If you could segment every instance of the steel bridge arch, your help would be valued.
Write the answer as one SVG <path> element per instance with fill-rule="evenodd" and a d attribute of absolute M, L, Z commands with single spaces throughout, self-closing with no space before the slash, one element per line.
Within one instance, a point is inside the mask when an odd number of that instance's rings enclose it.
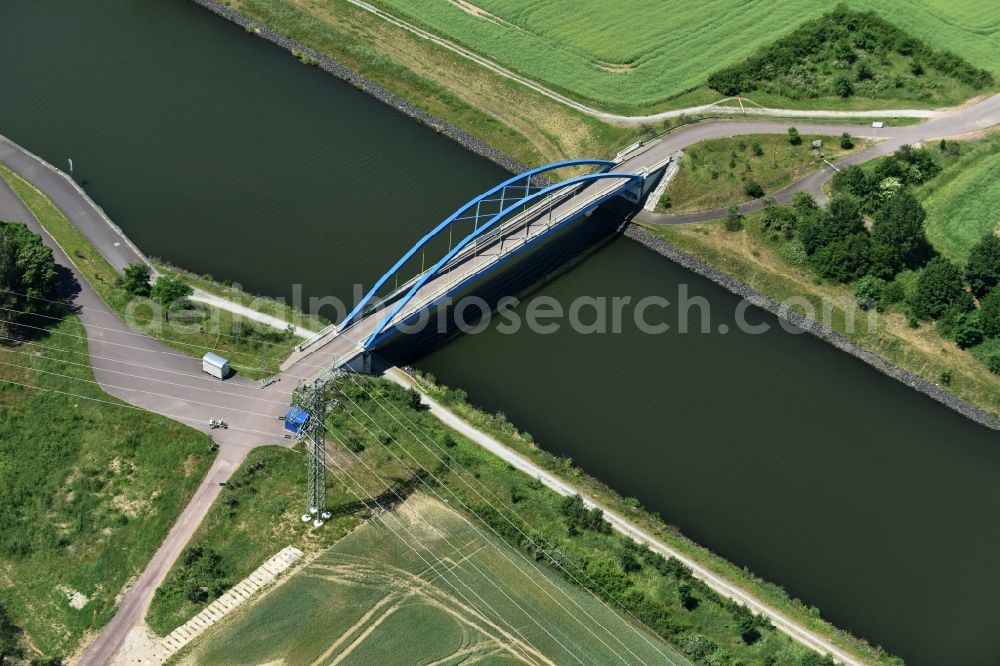
<path fill-rule="evenodd" d="M 555 162 L 520 173 L 497 185 L 467 202 L 420 239 L 384 274 L 375 282 L 373 286 L 338 326 L 341 331 L 351 325 L 366 306 L 389 279 L 396 275 L 405 264 L 432 239 L 457 221 L 468 219 L 463 216 L 474 208 L 478 211 L 480 205 L 499 192 L 501 193 L 501 210 L 505 201 L 505 196 L 507 188 L 524 190 L 520 197 L 512 197 L 510 201 L 521 202 L 531 194 L 531 177 L 561 168 L 577 166 L 598 166 L 607 169 L 614 165 L 615 161 L 592 158 L 585 158 Z M 524 181 L 524 185 L 519 185 L 520 181 Z"/>
<path fill-rule="evenodd" d="M 471 243 L 517 209 L 543 198 L 556 191 L 603 179 L 620 179 L 624 181 L 621 186 L 599 199 L 598 203 L 618 193 L 635 180 L 642 181 L 645 177 L 644 173 L 605 172 L 581 175 L 543 188 L 537 192 L 524 197 L 493 215 L 490 219 L 460 241 L 436 263 L 419 277 L 400 300 L 392 307 L 362 344 L 365 350 L 371 349 L 378 341 L 394 317 L 409 303 L 424 284 L 438 273 L 443 266 Z M 585 211 L 572 215 L 574 218 Z"/>

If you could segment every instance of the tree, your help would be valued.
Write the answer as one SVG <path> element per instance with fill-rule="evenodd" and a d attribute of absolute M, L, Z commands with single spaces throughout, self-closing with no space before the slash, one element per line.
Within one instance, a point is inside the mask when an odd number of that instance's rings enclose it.
<path fill-rule="evenodd" d="M 765 230 L 780 234 L 789 239 L 793 237 L 798 218 L 795 209 L 785 206 L 779 206 L 775 200 L 771 197 L 764 198 L 764 208 L 761 220 L 762 226 Z"/>
<path fill-rule="evenodd" d="M 840 146 L 842 149 L 849 150 L 853 148 L 854 144 L 851 136 L 848 132 L 844 132 L 840 138 Z"/>
<path fill-rule="evenodd" d="M 681 607 L 687 610 L 694 610 L 699 604 L 698 599 L 694 596 L 691 585 L 685 582 L 678 585 L 678 596 Z"/>
<path fill-rule="evenodd" d="M 852 96 L 854 92 L 854 88 L 853 84 L 848 76 L 841 74 L 834 79 L 833 86 L 834 92 L 843 98 L 846 98 Z"/>
<path fill-rule="evenodd" d="M 835 175 L 833 179 L 835 189 L 843 190 L 861 199 L 868 197 L 876 186 L 862 167 L 856 165 L 852 165 Z"/>
<path fill-rule="evenodd" d="M 801 137 L 798 131 L 795 127 L 790 127 L 788 130 L 788 137 L 790 145 L 801 145 L 802 141 Z"/>
<path fill-rule="evenodd" d="M 871 275 L 867 275 L 860 280 L 855 287 L 855 295 L 857 300 L 858 306 L 864 310 L 868 310 L 875 306 L 879 310 L 883 310 L 883 304 L 882 295 L 887 283 L 882 279 Z"/>
<path fill-rule="evenodd" d="M 760 184 L 753 180 L 749 180 L 745 183 L 744 188 L 745 194 L 750 197 L 755 199 L 763 197 L 765 193 L 763 188 Z"/>
<path fill-rule="evenodd" d="M 981 301 L 979 310 L 981 327 L 986 338 L 1000 337 L 1000 289 L 994 289 L 988 293 L 986 297 Z"/>
<path fill-rule="evenodd" d="M 793 206 L 799 214 L 808 213 L 818 209 L 814 198 L 808 192 L 800 191 L 793 196 L 792 203 Z"/>
<path fill-rule="evenodd" d="M 964 312 L 960 316 L 954 334 L 954 339 L 957 345 L 962 349 L 967 349 L 981 343 L 984 338 L 984 332 L 981 323 L 981 316 L 978 311 Z"/>
<path fill-rule="evenodd" d="M 125 267 L 124 275 L 118 279 L 118 285 L 132 295 L 137 296 L 149 296 L 151 288 L 150 281 L 151 276 L 149 267 L 143 263 L 133 263 Z"/>
<path fill-rule="evenodd" d="M 942 315 L 949 306 L 960 302 L 965 291 L 963 274 L 960 268 L 946 258 L 940 257 L 934 257 L 927 265 L 917 278 L 917 285 L 913 304 L 914 314 L 920 319 L 936 319 Z"/>
<path fill-rule="evenodd" d="M 966 268 L 966 277 L 975 296 L 979 299 L 984 298 L 1000 281 L 1000 238 L 990 232 L 971 249 Z"/>
<path fill-rule="evenodd" d="M 906 191 L 902 191 L 885 203 L 876 213 L 872 233 L 873 249 L 872 253 L 873 265 L 873 273 L 885 279 L 890 279 L 903 268 L 916 269 L 926 261 L 933 252 L 924 232 L 925 211 L 913 195 Z"/>
<path fill-rule="evenodd" d="M 857 199 L 849 195 L 840 194 L 834 197 L 830 202 L 826 211 L 821 215 L 814 215 L 803 218 L 800 222 L 801 229 L 799 235 L 808 254 L 812 255 L 819 249 L 837 241 L 844 240 L 853 235 L 866 233 L 863 219 Z"/>
<path fill-rule="evenodd" d="M 57 275 L 56 266 L 51 249 L 43 244 L 40 236 L 32 232 L 24 224 L 5 222 L 0 222 L 0 306 L 8 309 L 0 311 L 0 330 L 6 331 L 9 324 L 18 320 L 23 314 L 36 314 L 51 311 L 53 302 L 57 295 Z"/>
<path fill-rule="evenodd" d="M 874 77 L 874 73 L 867 60 L 862 60 L 858 65 L 856 73 L 856 77 L 858 81 L 863 81 L 872 79 Z"/>
<path fill-rule="evenodd" d="M 818 275 L 824 278 L 839 282 L 849 282 L 866 274 L 869 270 L 871 263 L 870 241 L 867 233 L 856 233 L 818 248 L 811 258 L 811 263 Z"/>
<path fill-rule="evenodd" d="M 161 304 L 165 310 L 175 303 L 189 297 L 193 292 L 192 288 L 178 275 L 161 275 L 157 279 L 151 289 L 150 294 L 151 298 Z"/>
<path fill-rule="evenodd" d="M 758 619 L 747 606 L 740 604 L 733 604 L 732 611 L 735 627 L 742 640 L 748 645 L 755 643 L 760 637 L 760 633 L 758 629 Z"/>
<path fill-rule="evenodd" d="M 904 143 L 894 154 L 894 158 L 900 166 L 900 173 L 896 174 L 908 184 L 921 184 L 940 173 L 941 167 L 930 150 L 923 148 L 917 148 Z"/>
<path fill-rule="evenodd" d="M 733 232 L 743 229 L 743 216 L 740 214 L 737 206 L 734 205 L 729 207 L 724 224 L 725 230 Z"/>
<path fill-rule="evenodd" d="M 626 548 L 622 553 L 620 557 L 620 564 L 623 570 L 627 573 L 633 573 L 639 571 L 642 567 L 635 554 L 635 550 L 633 549 Z"/>

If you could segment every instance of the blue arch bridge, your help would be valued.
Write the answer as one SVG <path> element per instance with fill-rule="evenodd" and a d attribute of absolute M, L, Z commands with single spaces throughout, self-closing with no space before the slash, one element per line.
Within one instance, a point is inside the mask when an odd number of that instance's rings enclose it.
<path fill-rule="evenodd" d="M 556 162 L 518 174 L 474 198 L 431 229 L 392 265 L 374 284 L 342 321 L 303 342 L 282 367 L 288 367 L 310 354 L 312 366 L 325 366 L 329 372 L 345 365 L 356 370 L 370 370 L 370 352 L 421 315 L 525 249 L 617 196 L 637 205 L 642 201 L 672 158 L 635 143 L 612 160 L 581 159 Z M 555 182 L 551 181 L 557 170 L 569 170 L 576 174 Z M 428 266 L 427 253 L 441 255 Z M 410 275 L 416 262 L 421 266 L 414 276 Z"/>

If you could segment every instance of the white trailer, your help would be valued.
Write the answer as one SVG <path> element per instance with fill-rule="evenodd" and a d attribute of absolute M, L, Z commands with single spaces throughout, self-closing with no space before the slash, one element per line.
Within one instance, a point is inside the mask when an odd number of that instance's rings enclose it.
<path fill-rule="evenodd" d="M 230 367 L 228 361 L 224 358 L 216 354 L 209 352 L 204 355 L 202 361 L 203 371 L 219 379 L 225 379 L 228 375 L 230 371 Z"/>

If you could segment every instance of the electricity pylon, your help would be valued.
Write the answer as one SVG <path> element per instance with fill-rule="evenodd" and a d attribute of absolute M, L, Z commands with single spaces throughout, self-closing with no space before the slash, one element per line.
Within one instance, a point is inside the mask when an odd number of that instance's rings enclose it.
<path fill-rule="evenodd" d="M 298 405 L 309 414 L 309 418 L 303 429 L 304 443 L 307 456 L 307 511 L 302 517 L 303 522 L 313 521 L 314 527 L 321 527 L 331 516 L 326 502 L 325 461 L 325 425 L 327 406 L 325 395 L 326 383 L 318 381 L 311 386 L 304 388 L 299 395 Z"/>

